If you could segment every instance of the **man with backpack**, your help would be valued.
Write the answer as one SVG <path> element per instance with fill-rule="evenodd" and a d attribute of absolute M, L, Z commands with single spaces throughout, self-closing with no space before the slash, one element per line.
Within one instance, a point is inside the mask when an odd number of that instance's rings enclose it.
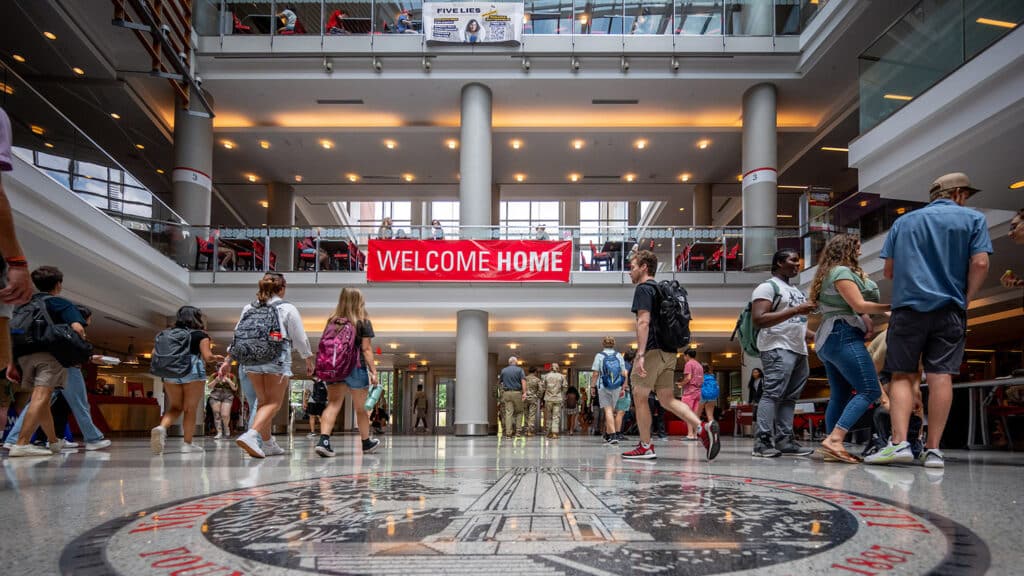
<path fill-rule="evenodd" d="M 754 329 L 752 334 L 756 339 L 756 350 L 761 360 L 764 375 L 763 390 L 757 412 L 757 433 L 752 455 L 756 457 L 777 457 L 783 455 L 809 456 L 814 451 L 801 446 L 793 439 L 793 420 L 795 407 L 809 376 L 807 341 L 813 340 L 814 333 L 807 328 L 807 315 L 815 310 L 817 304 L 808 301 L 800 290 L 789 283 L 790 279 L 798 275 L 801 265 L 799 252 L 792 249 L 781 249 L 772 257 L 772 277 L 755 288 L 752 295 L 749 313 Z M 746 353 L 750 351 L 748 332 L 741 329 L 741 339 Z"/>
<path fill-rule="evenodd" d="M 32 387 L 32 394 L 20 434 L 9 453 L 9 457 L 36 456 L 47 456 L 60 453 L 66 443 L 55 434 L 50 402 L 54 387 L 64 387 L 68 371 L 62 361 L 79 360 L 68 365 L 88 360 L 88 353 L 82 358 L 68 358 L 63 350 L 57 350 L 56 332 L 71 329 L 84 343 L 85 337 L 85 321 L 77 307 L 70 301 L 59 297 L 63 286 L 63 274 L 53 266 L 41 266 L 31 273 L 32 280 L 39 292 L 26 304 L 15 310 L 11 325 L 15 362 L 7 367 L 7 379 Z M 38 425 L 42 427 L 49 443 L 49 449 L 31 445 L 30 440 Z"/>
<path fill-rule="evenodd" d="M 652 251 L 642 250 L 631 258 L 630 279 L 635 286 L 632 311 L 636 316 L 636 329 L 638 352 L 632 368 L 631 381 L 634 398 L 646 399 L 653 389 L 662 407 L 673 413 L 698 432 L 698 437 L 705 449 L 708 460 L 715 459 L 720 449 L 718 424 L 714 421 L 705 427 L 690 408 L 673 396 L 677 349 L 689 344 L 689 310 L 684 289 L 675 282 L 655 283 L 654 278 L 658 265 L 657 257 Z M 651 440 L 651 415 L 647 402 L 634 402 L 640 441 L 634 449 L 622 454 L 625 459 L 657 459 Z"/>
<path fill-rule="evenodd" d="M 627 374 L 626 365 L 623 355 L 615 350 L 615 339 L 611 336 L 605 336 L 602 342 L 603 350 L 596 354 L 592 365 L 591 380 L 591 385 L 597 388 L 597 396 L 600 407 L 604 414 L 604 424 L 605 428 L 604 445 L 617 445 L 623 439 L 620 433 L 615 430 L 615 420 L 613 412 L 618 399 L 625 396 L 625 386 Z"/>

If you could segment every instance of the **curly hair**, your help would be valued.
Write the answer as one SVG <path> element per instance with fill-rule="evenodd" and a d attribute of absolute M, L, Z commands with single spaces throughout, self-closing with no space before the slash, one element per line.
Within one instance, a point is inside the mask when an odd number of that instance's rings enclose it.
<path fill-rule="evenodd" d="M 854 235 L 840 234 L 830 239 L 823 248 L 818 263 L 818 269 L 813 280 L 808 296 L 811 301 L 818 301 L 823 283 L 827 275 L 837 266 L 845 266 L 866 281 L 867 276 L 860 267 L 858 253 L 860 238 Z"/>

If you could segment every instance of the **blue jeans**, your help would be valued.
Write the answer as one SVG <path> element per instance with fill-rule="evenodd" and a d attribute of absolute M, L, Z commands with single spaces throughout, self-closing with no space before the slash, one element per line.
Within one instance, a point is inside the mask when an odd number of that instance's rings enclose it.
<path fill-rule="evenodd" d="M 252 429 L 257 409 L 257 397 L 254 387 L 245 370 L 239 370 L 239 383 L 244 396 L 249 405 L 250 412 L 247 424 L 247 430 Z"/>
<path fill-rule="evenodd" d="M 81 431 L 86 442 L 97 442 L 104 439 L 104 435 L 95 425 L 92 420 L 89 407 L 84 377 L 80 369 L 75 367 L 67 368 L 67 379 L 62 393 Z M 16 442 L 21 430 L 29 404 L 26 404 L 13 426 L 7 438 L 7 442 Z M 63 436 L 64 430 L 56 431 L 58 436 Z"/>
<path fill-rule="evenodd" d="M 853 427 L 873 402 L 877 401 L 881 394 L 878 376 L 873 362 L 864 342 L 865 335 L 863 331 L 848 324 L 844 321 L 838 319 L 824 344 L 817 351 L 818 357 L 824 364 L 829 382 L 831 393 L 826 412 L 826 433 L 831 433 L 836 426 L 848 431 Z"/>

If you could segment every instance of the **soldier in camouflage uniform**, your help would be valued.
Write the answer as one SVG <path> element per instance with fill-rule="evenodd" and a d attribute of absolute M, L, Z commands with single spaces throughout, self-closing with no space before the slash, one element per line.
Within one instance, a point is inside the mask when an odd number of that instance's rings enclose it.
<path fill-rule="evenodd" d="M 542 382 L 543 400 L 545 408 L 545 420 L 548 424 L 548 432 L 547 437 L 552 439 L 557 438 L 560 431 L 562 407 L 564 400 L 564 394 L 568 387 L 567 379 L 560 373 L 558 364 L 554 363 L 551 367 L 551 371 L 543 376 Z"/>
<path fill-rule="evenodd" d="M 537 429 L 537 416 L 541 395 L 541 387 L 542 381 L 538 375 L 540 370 L 537 366 L 531 368 L 530 373 L 526 379 L 526 387 L 527 387 L 525 404 L 526 418 L 526 436 L 533 436 Z"/>

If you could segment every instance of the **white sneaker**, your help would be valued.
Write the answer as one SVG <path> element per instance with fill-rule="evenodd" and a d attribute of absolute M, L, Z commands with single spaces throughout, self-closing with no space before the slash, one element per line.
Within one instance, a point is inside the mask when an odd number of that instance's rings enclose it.
<path fill-rule="evenodd" d="M 166 429 L 160 426 L 151 429 L 151 448 L 154 454 L 160 455 L 164 452 L 167 434 Z"/>
<path fill-rule="evenodd" d="M 64 439 L 59 439 L 54 442 L 48 443 L 48 447 L 52 454 L 59 454 L 65 447 L 67 443 Z"/>
<path fill-rule="evenodd" d="M 224 438 L 224 437 L 223 433 L 220 432 L 219 431 L 213 439 L 216 440 L 220 440 Z"/>
<path fill-rule="evenodd" d="M 6 442 L 2 445 L 4 449 L 10 450 L 16 446 L 16 442 Z"/>
<path fill-rule="evenodd" d="M 181 452 L 184 453 L 201 453 L 205 452 L 204 448 L 200 446 L 193 443 L 184 443 Z"/>
<path fill-rule="evenodd" d="M 71 441 L 65 441 L 63 448 L 68 449 L 76 449 L 80 447 L 79 443 Z"/>
<path fill-rule="evenodd" d="M 864 460 L 864 464 L 883 465 L 894 463 L 903 464 L 911 464 L 914 460 L 910 445 L 906 440 L 894 446 L 890 441 L 886 446 L 877 452 L 868 456 Z"/>
<path fill-rule="evenodd" d="M 285 454 L 285 450 L 279 446 L 275 439 L 272 437 L 269 441 L 265 441 L 263 445 L 263 450 L 266 456 L 273 456 Z"/>
<path fill-rule="evenodd" d="M 92 451 L 99 450 L 107 448 L 112 445 L 109 439 L 104 438 L 94 442 L 86 442 L 85 447 L 86 451 Z"/>
<path fill-rule="evenodd" d="M 922 452 L 920 459 L 925 468 L 941 469 L 944 468 L 944 455 L 942 451 L 938 449 L 927 449 L 923 454 Z"/>
<path fill-rule="evenodd" d="M 266 455 L 259 445 L 259 434 L 254 430 L 250 430 L 240 435 L 236 440 L 236 444 L 240 447 L 253 458 L 265 458 Z"/>
<path fill-rule="evenodd" d="M 51 456 L 56 453 L 45 447 L 28 444 L 26 445 L 13 445 L 9 452 L 9 457 L 24 457 L 47 456 Z"/>

